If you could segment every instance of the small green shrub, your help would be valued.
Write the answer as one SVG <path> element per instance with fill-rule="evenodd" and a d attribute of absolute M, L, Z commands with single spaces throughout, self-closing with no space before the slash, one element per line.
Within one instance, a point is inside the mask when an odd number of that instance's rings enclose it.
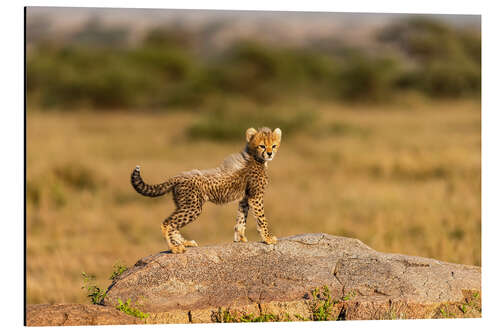
<path fill-rule="evenodd" d="M 59 182 L 56 182 L 50 185 L 50 196 L 54 205 L 55 205 L 56 209 L 57 209 L 61 208 L 65 206 L 67 202 L 67 199 L 66 194 L 63 188 Z"/>
<path fill-rule="evenodd" d="M 31 203 L 34 207 L 38 207 L 40 204 L 42 193 L 40 185 L 38 183 L 31 181 L 27 181 L 26 184 L 26 197 L 27 201 Z"/>
<path fill-rule="evenodd" d="M 95 175 L 95 171 L 83 165 L 71 163 L 63 165 L 54 168 L 54 173 L 61 181 L 70 186 L 78 190 L 93 190 L 97 189 L 100 182 Z"/>
<path fill-rule="evenodd" d="M 332 299 L 329 288 L 327 286 L 323 286 L 322 290 L 315 288 L 312 292 L 312 319 L 315 321 L 321 321 L 334 320 L 337 318 L 332 318 L 333 305 L 338 303 Z"/>
<path fill-rule="evenodd" d="M 439 308 L 440 314 L 442 318 L 452 318 L 456 316 L 451 312 L 449 310 L 447 305 L 443 305 L 443 306 Z"/>
<path fill-rule="evenodd" d="M 250 315 L 246 315 L 242 316 L 239 320 L 239 322 L 274 322 L 279 321 L 278 317 L 272 314 L 262 314 L 258 316 L 253 316 L 251 313 Z"/>
<path fill-rule="evenodd" d="M 114 269 L 109 279 L 111 280 L 115 280 L 117 278 L 124 272 L 128 269 L 128 267 L 119 263 L 115 263 L 113 267 Z"/>
<path fill-rule="evenodd" d="M 466 233 L 461 227 L 457 226 L 454 228 L 448 234 L 449 238 L 460 241 L 461 240 L 465 237 Z"/>
<path fill-rule="evenodd" d="M 308 318 L 303 317 L 302 315 L 297 314 L 293 315 L 298 319 L 302 321 L 310 321 L 310 319 Z"/>
<path fill-rule="evenodd" d="M 343 302 L 344 301 L 347 301 L 356 296 L 356 293 L 353 291 L 352 291 L 348 293 L 342 297 Z"/>
<path fill-rule="evenodd" d="M 96 276 L 90 275 L 82 271 L 83 285 L 80 289 L 86 289 L 88 294 L 87 295 L 92 304 L 102 304 L 103 301 L 106 295 L 106 291 L 102 288 L 98 287 L 95 283 Z M 115 263 L 113 267 L 113 271 L 109 278 L 109 279 L 113 281 L 129 268 L 125 266 L 120 263 Z"/>
<path fill-rule="evenodd" d="M 220 309 L 216 317 L 217 322 L 225 323 L 248 322 L 269 322 L 288 321 L 291 319 L 287 313 L 283 321 L 277 316 L 273 314 L 263 314 L 256 316 L 253 314 L 246 314 L 239 317 L 234 316 L 228 309 L 224 310 Z"/>
<path fill-rule="evenodd" d="M 145 313 L 140 310 L 136 308 L 133 308 L 130 303 L 131 301 L 129 298 L 124 304 L 123 302 L 119 297 L 118 299 L 118 304 L 116 307 L 116 309 L 129 315 L 142 319 L 149 317 L 149 314 Z"/>
<path fill-rule="evenodd" d="M 101 304 L 104 299 L 106 295 L 106 292 L 94 284 L 95 278 L 95 276 L 89 275 L 88 275 L 84 272 L 82 272 L 82 276 L 84 281 L 84 286 L 83 284 L 82 289 L 87 289 L 88 294 L 87 295 L 87 296 L 90 300 L 92 304 Z"/>

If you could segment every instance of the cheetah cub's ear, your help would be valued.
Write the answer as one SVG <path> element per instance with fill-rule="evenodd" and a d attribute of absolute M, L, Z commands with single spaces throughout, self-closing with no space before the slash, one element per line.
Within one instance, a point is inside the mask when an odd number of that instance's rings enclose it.
<path fill-rule="evenodd" d="M 273 132 L 273 137 L 276 141 L 281 142 L 281 137 L 282 133 L 280 128 L 276 128 Z"/>
<path fill-rule="evenodd" d="M 246 141 L 249 142 L 250 142 L 253 137 L 257 132 L 254 128 L 248 128 L 246 131 Z"/>

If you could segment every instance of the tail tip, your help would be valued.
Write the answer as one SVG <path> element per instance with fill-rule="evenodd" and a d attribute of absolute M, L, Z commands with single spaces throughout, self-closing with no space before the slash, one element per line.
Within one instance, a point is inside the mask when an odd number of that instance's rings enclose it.
<path fill-rule="evenodd" d="M 138 165 L 136 165 L 135 169 L 136 171 L 140 171 L 140 166 Z"/>

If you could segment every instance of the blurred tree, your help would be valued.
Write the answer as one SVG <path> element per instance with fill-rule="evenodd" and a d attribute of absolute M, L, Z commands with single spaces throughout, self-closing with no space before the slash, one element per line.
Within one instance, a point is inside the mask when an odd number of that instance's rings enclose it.
<path fill-rule="evenodd" d="M 380 40 L 394 45 L 404 53 L 417 64 L 413 72 L 407 73 L 405 78 L 401 81 L 410 86 L 414 84 L 428 94 L 434 96 L 448 96 L 453 97 L 480 92 L 481 70 L 481 38 L 479 33 L 464 29 L 455 28 L 438 21 L 423 17 L 418 17 L 404 20 L 393 24 L 383 29 L 379 35 Z"/>
<path fill-rule="evenodd" d="M 146 35 L 143 42 L 144 46 L 151 46 L 159 48 L 175 48 L 192 49 L 197 42 L 196 34 L 177 25 L 169 25 L 167 26 L 157 27 L 150 30 Z"/>
<path fill-rule="evenodd" d="M 76 44 L 83 44 L 95 46 L 104 46 L 109 47 L 124 46 L 128 42 L 129 32 L 128 28 L 120 27 L 117 28 L 113 27 L 104 27 L 99 17 L 95 16 L 95 17 L 90 18 L 84 27 L 71 36 L 70 42 Z"/>
<path fill-rule="evenodd" d="M 338 76 L 338 92 L 340 97 L 344 100 L 362 102 L 379 102 L 388 101 L 389 96 L 393 93 L 396 86 L 396 81 L 401 75 L 399 68 L 395 60 L 387 57 L 368 57 L 358 53 L 346 58 Z"/>

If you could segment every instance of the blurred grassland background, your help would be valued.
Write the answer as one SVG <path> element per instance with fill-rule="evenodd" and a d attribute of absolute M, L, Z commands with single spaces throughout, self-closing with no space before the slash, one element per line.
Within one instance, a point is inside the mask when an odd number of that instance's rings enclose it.
<path fill-rule="evenodd" d="M 264 200 L 271 230 L 279 237 L 300 233 L 319 232 L 357 238 L 378 251 L 405 253 L 459 263 L 481 265 L 481 53 L 480 17 L 475 16 L 371 14 L 298 13 L 42 8 L 27 9 L 27 303 L 87 302 L 82 286 L 81 271 L 96 275 L 99 286 L 105 286 L 116 262 L 131 266 L 140 258 L 167 249 L 160 232 L 160 223 L 174 209 L 170 196 L 151 199 L 137 195 L 128 180 L 134 165 L 141 164 L 145 181 L 156 184 L 181 171 L 215 167 L 229 154 L 243 149 L 245 128 L 262 126 L 279 127 L 283 130 L 283 145 L 269 169 L 271 181 Z M 208 203 L 199 219 L 181 230 L 185 237 L 204 245 L 232 242 L 237 203 L 217 207 Z M 253 218 L 248 219 L 248 239 L 259 240 Z"/>

